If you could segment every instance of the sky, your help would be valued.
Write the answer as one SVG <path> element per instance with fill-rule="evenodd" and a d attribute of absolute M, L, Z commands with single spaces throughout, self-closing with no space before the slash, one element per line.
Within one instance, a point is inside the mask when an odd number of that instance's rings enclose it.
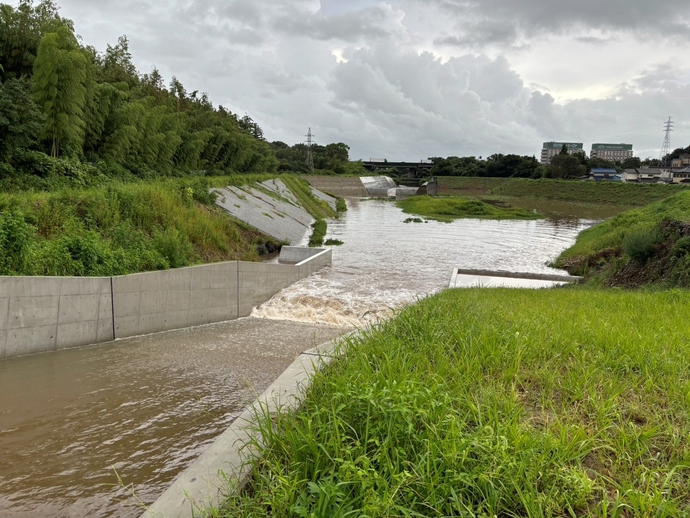
<path fill-rule="evenodd" d="M 690 146 L 690 1 L 682 0 L 424 0 L 57 0 L 62 16 L 73 19 L 76 33 L 101 52 L 126 34 L 138 72 L 149 73 L 155 65 L 168 84 L 174 74 L 189 91 L 207 92 L 214 103 L 256 120 L 268 140 L 293 144 L 304 142 L 309 127 L 318 143 L 343 142 L 350 146 L 350 158 L 417 161 L 440 156 L 487 156 L 497 153 L 539 156 L 544 141 L 583 142 L 588 152 L 592 143 L 633 143 L 635 156 L 658 158 L 664 139 L 664 123 L 672 116 L 671 149 Z"/>

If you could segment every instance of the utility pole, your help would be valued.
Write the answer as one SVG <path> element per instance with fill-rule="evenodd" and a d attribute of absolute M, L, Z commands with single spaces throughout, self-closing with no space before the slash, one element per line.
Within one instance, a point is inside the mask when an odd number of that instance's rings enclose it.
<path fill-rule="evenodd" d="M 660 161 L 662 166 L 667 166 L 667 158 L 671 151 L 670 134 L 673 130 L 673 123 L 670 116 L 668 120 L 664 125 L 665 131 L 665 138 L 663 143 L 660 157 Z"/>
<path fill-rule="evenodd" d="M 309 171 L 313 171 L 314 169 L 313 153 L 312 144 L 313 143 L 312 138 L 315 136 L 311 134 L 311 129 L 310 127 L 306 136 L 307 138 L 306 145 L 307 143 L 307 156 L 306 163 Z"/>

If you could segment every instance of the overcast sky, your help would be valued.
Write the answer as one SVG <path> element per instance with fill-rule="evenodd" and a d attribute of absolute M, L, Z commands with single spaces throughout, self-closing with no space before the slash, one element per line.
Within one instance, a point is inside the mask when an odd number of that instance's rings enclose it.
<path fill-rule="evenodd" d="M 690 1 L 682 0 L 388 0 L 57 0 L 63 16 L 74 20 L 76 32 L 101 52 L 125 33 L 140 74 L 157 67 L 168 84 L 173 74 L 191 91 L 207 92 L 215 105 L 221 104 L 241 115 L 248 114 L 263 127 L 267 140 L 300 143 L 310 126 L 318 143 L 346 142 L 354 159 L 422 160 L 434 156 L 486 156 L 496 153 L 539 154 L 543 141 L 583 141 L 588 152 L 592 143 L 632 143 L 637 157 L 658 157 L 664 137 L 663 125 L 670 115 L 675 123 L 671 148 L 690 146 Z"/>

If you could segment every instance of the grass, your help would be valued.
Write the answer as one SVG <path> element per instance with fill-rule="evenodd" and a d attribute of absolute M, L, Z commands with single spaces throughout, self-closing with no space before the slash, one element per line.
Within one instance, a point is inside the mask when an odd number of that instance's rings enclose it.
<path fill-rule="evenodd" d="M 398 316 L 343 343 L 344 356 L 316 375 L 299 411 L 261 417 L 259 425 L 264 441 L 249 488 L 227 500 L 214 516 L 281 516 L 330 517 L 361 516 L 465 516 L 488 517 L 595 516 L 606 517 L 683 516 L 690 513 L 690 376 L 688 368 L 690 323 L 685 314 L 690 300 L 688 291 L 630 292 L 572 289 L 539 290 L 471 289 L 446 291 L 402 310 Z"/>
<path fill-rule="evenodd" d="M 475 195 L 488 194 L 512 197 L 530 197 L 565 201 L 632 206 L 642 206 L 668 197 L 685 189 L 685 187 L 678 185 L 638 184 L 615 182 L 571 181 L 544 179 L 537 180 L 500 178 L 454 177 L 438 177 L 439 194 L 448 195 L 462 195 L 468 193 Z"/>
<path fill-rule="evenodd" d="M 665 221 L 674 221 L 683 222 L 690 221 L 690 191 L 682 191 L 670 197 L 642 208 L 627 211 L 619 215 L 580 233 L 575 245 L 563 252 L 556 261 L 556 266 L 565 267 L 569 266 L 573 273 L 586 274 L 591 259 L 608 252 L 615 255 L 619 253 L 621 247 L 626 238 L 651 232 L 657 228 Z"/>
<path fill-rule="evenodd" d="M 473 198 L 459 197 L 446 197 L 414 196 L 401 201 L 396 204 L 406 213 L 420 215 L 430 219 L 447 222 L 460 218 L 505 219 L 538 219 L 544 217 L 536 213 L 514 208 L 497 207 Z"/>
<path fill-rule="evenodd" d="M 0 275 L 56 275 L 101 276 L 117 275 L 228 260 L 259 260 L 256 248 L 252 243 L 256 238 L 271 241 L 256 231 L 235 223 L 220 209 L 213 204 L 214 198 L 208 191 L 208 183 L 202 180 L 184 179 L 109 185 L 80 190 L 67 189 L 51 192 L 0 194 Z"/>

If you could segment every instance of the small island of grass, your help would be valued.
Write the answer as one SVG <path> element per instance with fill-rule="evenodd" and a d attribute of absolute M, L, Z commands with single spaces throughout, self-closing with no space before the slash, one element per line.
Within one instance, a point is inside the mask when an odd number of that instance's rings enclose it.
<path fill-rule="evenodd" d="M 518 208 L 492 205 L 474 198 L 464 197 L 445 197 L 415 196 L 396 203 L 405 213 L 418 215 L 439 221 L 448 222 L 462 218 L 499 219 L 542 219 L 542 215 L 535 212 L 531 212 Z"/>

